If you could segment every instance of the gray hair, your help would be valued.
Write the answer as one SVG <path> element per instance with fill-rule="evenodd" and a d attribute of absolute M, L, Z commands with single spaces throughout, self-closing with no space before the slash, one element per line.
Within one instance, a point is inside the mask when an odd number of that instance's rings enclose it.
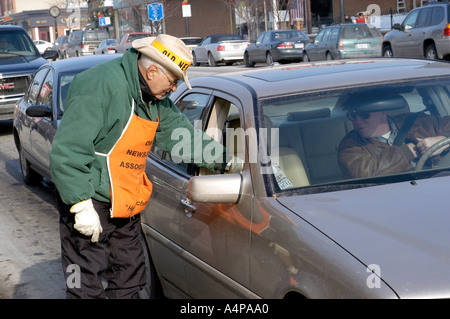
<path fill-rule="evenodd" d="M 164 72 L 168 72 L 168 70 L 167 69 L 144 54 L 140 54 L 140 56 L 138 60 L 139 65 L 144 69 L 147 70 L 151 65 L 155 65 Z"/>

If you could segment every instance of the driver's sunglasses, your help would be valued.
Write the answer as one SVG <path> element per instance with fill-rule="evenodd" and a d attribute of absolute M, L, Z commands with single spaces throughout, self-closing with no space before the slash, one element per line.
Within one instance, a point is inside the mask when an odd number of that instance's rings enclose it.
<path fill-rule="evenodd" d="M 361 118 L 362 119 L 366 120 L 370 118 L 371 114 L 371 112 L 359 112 L 356 110 L 349 110 L 347 113 L 347 117 L 350 121 L 354 121 L 355 120 L 357 116 Z"/>

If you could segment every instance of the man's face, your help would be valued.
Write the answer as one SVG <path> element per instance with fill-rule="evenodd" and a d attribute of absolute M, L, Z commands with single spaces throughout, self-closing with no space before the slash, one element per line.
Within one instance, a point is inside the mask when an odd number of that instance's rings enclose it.
<path fill-rule="evenodd" d="M 158 99 L 162 99 L 166 97 L 171 92 L 175 92 L 177 88 L 176 84 L 177 80 L 175 76 L 171 73 L 167 71 L 164 71 L 154 65 L 147 70 L 148 74 L 147 80 L 151 93 Z"/>
<path fill-rule="evenodd" d="M 369 138 L 378 136 L 386 134 L 390 130 L 386 114 L 385 112 L 366 112 L 362 113 L 352 113 L 352 121 L 354 128 L 361 136 L 365 138 Z"/>

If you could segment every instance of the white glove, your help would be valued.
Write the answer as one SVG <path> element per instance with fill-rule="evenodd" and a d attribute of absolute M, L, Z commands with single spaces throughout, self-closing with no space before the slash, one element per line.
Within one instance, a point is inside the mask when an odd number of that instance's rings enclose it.
<path fill-rule="evenodd" d="M 94 207 L 91 199 L 88 199 L 75 204 L 71 207 L 70 212 L 75 213 L 75 223 L 74 228 L 84 235 L 88 236 L 92 236 L 91 241 L 93 242 L 97 242 L 102 229 L 99 217 Z"/>
<path fill-rule="evenodd" d="M 241 173 L 243 169 L 243 167 L 244 161 L 238 157 L 233 155 L 232 159 L 228 162 L 225 168 L 225 173 Z"/>

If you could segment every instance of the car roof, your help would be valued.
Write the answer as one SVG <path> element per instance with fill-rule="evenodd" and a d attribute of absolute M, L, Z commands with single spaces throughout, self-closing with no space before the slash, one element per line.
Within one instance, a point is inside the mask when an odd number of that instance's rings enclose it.
<path fill-rule="evenodd" d="M 25 31 L 25 29 L 23 27 L 14 25 L 0 25 L 0 30 L 21 30 Z"/>
<path fill-rule="evenodd" d="M 390 82 L 435 76 L 448 76 L 450 72 L 450 63 L 423 59 L 374 58 L 372 59 L 363 59 L 315 62 L 256 68 L 248 72 L 248 70 L 196 78 L 189 80 L 193 86 L 202 86 L 218 88 L 222 87 L 226 90 L 232 89 L 233 83 L 240 87 L 244 87 L 253 94 L 261 98 L 279 95 L 288 95 L 294 92 L 321 91 L 325 89 L 334 89 L 342 87 L 357 87 L 368 83 L 385 84 Z"/>
<path fill-rule="evenodd" d="M 122 54 L 109 54 L 107 55 L 93 55 L 89 56 L 77 57 L 50 62 L 46 65 L 50 65 L 54 68 L 57 73 L 63 72 L 80 69 L 86 69 L 96 65 L 122 56 Z"/>

